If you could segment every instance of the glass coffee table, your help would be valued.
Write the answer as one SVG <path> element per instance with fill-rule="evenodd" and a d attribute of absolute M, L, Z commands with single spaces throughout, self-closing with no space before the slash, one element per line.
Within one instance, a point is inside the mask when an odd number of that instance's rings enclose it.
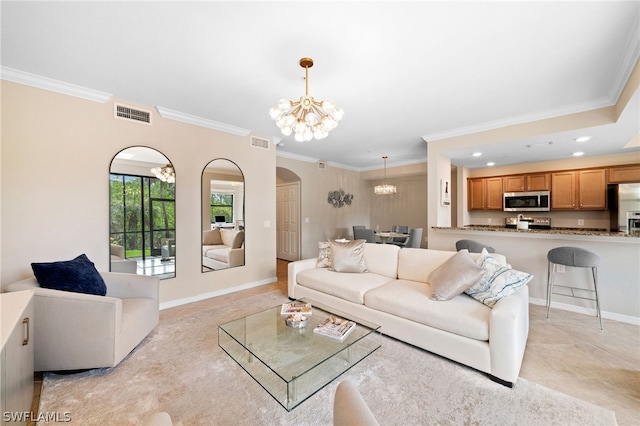
<path fill-rule="evenodd" d="M 300 302 L 312 304 L 312 314 L 309 318 L 307 327 L 293 328 L 285 324 L 286 315 L 281 315 L 281 305 L 222 324 L 218 328 L 218 345 L 279 403 L 288 411 L 290 411 L 381 346 L 379 326 L 343 314 L 332 309 L 330 313 L 310 299 L 301 299 Z M 314 333 L 313 328 L 330 316 L 346 318 L 357 323 L 353 331 L 342 341 Z"/>

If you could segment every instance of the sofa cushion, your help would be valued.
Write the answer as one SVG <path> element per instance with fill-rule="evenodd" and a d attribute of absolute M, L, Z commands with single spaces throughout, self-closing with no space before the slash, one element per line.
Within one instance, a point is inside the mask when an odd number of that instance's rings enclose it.
<path fill-rule="evenodd" d="M 470 296 L 488 306 L 493 307 L 497 301 L 515 292 L 520 287 L 527 284 L 533 277 L 531 274 L 515 270 L 502 264 L 494 258 L 494 254 L 485 254 L 476 262 L 486 271 L 480 281 L 473 285 L 464 292 Z"/>
<path fill-rule="evenodd" d="M 332 265 L 330 269 L 335 272 L 352 273 L 362 273 L 367 272 L 367 267 L 364 258 L 364 245 L 366 240 L 361 239 L 359 240 L 347 241 L 343 242 L 334 240 L 329 240 L 332 253 Z"/>
<path fill-rule="evenodd" d="M 94 263 L 89 260 L 84 253 L 72 260 L 43 263 L 32 263 L 31 265 L 35 276 L 41 287 L 50 289 L 105 296 L 107 291 L 106 285 L 102 277 L 95 267 Z"/>
<path fill-rule="evenodd" d="M 471 257 L 468 250 L 464 249 L 456 253 L 432 272 L 428 277 L 428 281 L 431 286 L 432 292 L 431 300 L 446 301 L 462 293 L 467 289 L 478 282 L 484 275 L 485 270 L 477 264 Z"/>
<path fill-rule="evenodd" d="M 207 231 L 203 231 L 203 245 L 218 245 L 222 244 L 222 240 L 220 230 L 220 228 L 216 228 Z"/>
<path fill-rule="evenodd" d="M 215 248 L 211 249 L 206 252 L 206 257 L 212 259 L 216 260 L 223 263 L 228 263 L 230 248 L 225 246 L 218 246 L 221 248 Z"/>
<path fill-rule="evenodd" d="M 397 278 L 398 264 L 398 252 L 400 252 L 400 247 L 393 244 L 384 244 L 366 243 L 364 247 L 364 255 L 367 268 L 370 272 L 387 276 L 391 278 Z"/>
<path fill-rule="evenodd" d="M 432 292 L 429 284 L 406 280 L 396 280 L 371 290 L 365 294 L 364 300 L 367 307 L 381 311 L 445 331 L 481 341 L 489 341 L 489 326 L 491 309 L 485 305 L 480 303 L 463 293 L 446 302 L 441 302 L 430 299 Z M 409 249 L 404 247 L 401 252 Z"/>
<path fill-rule="evenodd" d="M 437 268 L 457 252 L 450 251 L 444 251 L 428 249 L 412 248 L 403 248 L 398 255 L 398 278 L 402 279 L 427 283 L 429 275 Z"/>
<path fill-rule="evenodd" d="M 357 274 L 336 272 L 326 268 L 314 268 L 300 271 L 296 276 L 297 283 L 302 286 L 335 296 L 348 301 L 360 304 L 364 304 L 364 297 L 365 293 L 372 289 L 384 285 L 392 280 L 388 277 L 368 272 Z"/>
<path fill-rule="evenodd" d="M 325 241 L 318 242 L 319 254 L 317 260 L 316 267 L 321 268 L 332 267 L 332 251 L 329 242 Z"/>

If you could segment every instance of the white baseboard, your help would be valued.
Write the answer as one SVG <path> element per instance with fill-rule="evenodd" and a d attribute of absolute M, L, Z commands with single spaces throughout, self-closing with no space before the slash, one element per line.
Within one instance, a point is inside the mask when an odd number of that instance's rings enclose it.
<path fill-rule="evenodd" d="M 160 310 L 162 310 L 186 304 L 204 300 L 215 297 L 232 293 L 239 291 L 257 287 L 277 282 L 277 277 L 273 277 L 268 279 L 247 283 L 241 285 L 199 295 L 180 299 L 173 300 L 168 302 L 160 303 Z"/>
<path fill-rule="evenodd" d="M 592 316 L 596 316 L 596 308 L 588 308 L 564 303 L 552 302 L 550 307 L 554 308 Z M 601 311 L 602 319 L 608 319 L 640 326 L 640 318 L 632 316 L 609 312 Z M 546 306 L 546 299 L 529 298 L 529 303 L 535 305 Z"/>

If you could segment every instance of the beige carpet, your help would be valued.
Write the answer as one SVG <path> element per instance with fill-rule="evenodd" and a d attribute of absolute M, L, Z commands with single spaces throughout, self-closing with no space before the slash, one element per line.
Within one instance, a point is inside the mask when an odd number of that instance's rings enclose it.
<path fill-rule="evenodd" d="M 217 325 L 287 300 L 277 291 L 223 307 L 164 321 L 116 368 L 95 370 L 69 375 L 45 374 L 40 404 L 40 413 L 69 413 L 73 425 L 116 425 L 143 424 L 146 418 L 155 411 L 168 411 L 176 425 L 331 425 L 333 396 L 337 383 L 347 377 L 354 381 L 382 425 L 616 425 L 615 416 L 613 412 L 521 379 L 512 390 L 493 382 L 482 373 L 389 338 L 383 338 L 381 348 L 289 413 L 217 346 Z"/>

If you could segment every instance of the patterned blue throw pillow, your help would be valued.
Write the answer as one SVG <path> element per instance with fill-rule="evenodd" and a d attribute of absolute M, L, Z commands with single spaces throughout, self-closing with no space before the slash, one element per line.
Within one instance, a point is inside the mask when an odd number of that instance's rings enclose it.
<path fill-rule="evenodd" d="M 489 254 L 481 256 L 476 263 L 485 270 L 483 277 L 464 292 L 475 299 L 492 308 L 501 299 L 513 293 L 520 287 L 528 283 L 534 277 L 531 274 L 515 270 L 500 263 Z"/>
<path fill-rule="evenodd" d="M 94 263 L 89 260 L 84 253 L 72 260 L 43 263 L 32 263 L 31 265 L 35 276 L 41 287 L 51 289 L 97 295 L 103 296 L 106 295 L 106 285 L 102 277 L 95 267 Z"/>

